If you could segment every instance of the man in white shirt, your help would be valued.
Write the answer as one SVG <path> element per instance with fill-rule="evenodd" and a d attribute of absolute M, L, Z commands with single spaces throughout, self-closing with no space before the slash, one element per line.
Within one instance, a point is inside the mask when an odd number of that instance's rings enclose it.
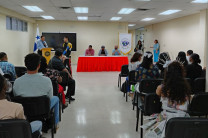
<path fill-rule="evenodd" d="M 190 63 L 191 65 L 190 58 L 193 53 L 193 51 L 192 50 L 188 50 L 187 52 L 187 56 L 186 57 L 189 65 Z"/>

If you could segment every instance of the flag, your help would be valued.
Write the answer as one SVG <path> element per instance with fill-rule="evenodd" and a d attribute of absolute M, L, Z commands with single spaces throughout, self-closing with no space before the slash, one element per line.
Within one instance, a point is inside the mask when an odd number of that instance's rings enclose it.
<path fill-rule="evenodd" d="M 120 33 L 119 34 L 119 48 L 123 54 L 124 55 L 126 55 L 130 53 L 132 49 L 132 34 Z"/>
<path fill-rule="evenodd" d="M 38 49 L 37 48 L 37 41 L 40 40 L 39 29 L 38 24 L 37 26 L 36 35 L 35 39 L 33 52 L 36 53 L 37 53 Z"/>

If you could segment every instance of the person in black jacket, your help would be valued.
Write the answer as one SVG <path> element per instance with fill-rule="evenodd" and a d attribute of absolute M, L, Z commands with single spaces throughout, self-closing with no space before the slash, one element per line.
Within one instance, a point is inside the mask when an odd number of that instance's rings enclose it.
<path fill-rule="evenodd" d="M 191 79 L 194 80 L 197 78 L 201 77 L 202 75 L 202 66 L 198 64 L 202 63 L 201 62 L 201 60 L 199 56 L 199 55 L 194 53 L 194 54 L 191 55 L 190 60 L 191 64 L 186 66 L 186 73 L 187 73 L 186 77 Z"/>

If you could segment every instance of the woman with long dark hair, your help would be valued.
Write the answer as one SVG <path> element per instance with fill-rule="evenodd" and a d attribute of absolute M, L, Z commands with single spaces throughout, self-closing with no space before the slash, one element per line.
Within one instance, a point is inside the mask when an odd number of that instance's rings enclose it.
<path fill-rule="evenodd" d="M 191 64 L 187 65 L 186 69 L 186 73 L 187 73 L 186 77 L 194 80 L 195 79 L 201 77 L 202 77 L 202 66 L 198 64 L 202 63 L 201 62 L 201 60 L 199 56 L 199 55 L 194 53 L 194 54 L 191 55 L 190 60 Z"/>
<path fill-rule="evenodd" d="M 190 96 L 190 87 L 187 82 L 185 78 L 185 73 L 184 68 L 182 64 L 176 61 L 174 61 L 166 68 L 164 81 L 163 81 L 162 85 L 158 86 L 157 90 L 156 91 L 157 95 L 161 97 L 162 107 L 163 111 L 157 116 L 155 120 L 152 121 L 148 123 L 152 125 L 156 123 L 153 127 L 149 126 L 150 130 L 145 134 L 145 138 L 153 138 L 151 137 L 159 138 L 163 138 L 165 135 L 165 126 L 169 119 L 176 117 L 189 117 L 189 116 L 186 112 L 188 107 Z M 143 127 L 147 128 L 145 125 Z"/>
<path fill-rule="evenodd" d="M 188 64 L 188 62 L 186 57 L 186 53 L 182 51 L 181 50 L 178 54 L 177 58 L 175 59 L 179 62 L 182 63 L 185 68 Z"/>
<path fill-rule="evenodd" d="M 140 53 L 134 53 L 134 54 L 131 59 L 130 62 L 128 69 L 129 67 L 129 71 L 131 71 L 136 70 L 139 65 L 141 64 L 142 54 Z"/>
<path fill-rule="evenodd" d="M 141 40 L 139 40 L 135 48 L 134 52 L 143 53 L 144 49 L 143 45 Z"/>

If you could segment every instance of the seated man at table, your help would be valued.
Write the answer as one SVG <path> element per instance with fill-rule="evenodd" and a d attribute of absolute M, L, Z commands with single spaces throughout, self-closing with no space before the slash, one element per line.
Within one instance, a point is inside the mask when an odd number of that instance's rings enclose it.
<path fill-rule="evenodd" d="M 121 51 L 119 50 L 117 45 L 116 45 L 114 50 L 113 48 L 112 55 L 117 56 L 121 55 Z"/>
<path fill-rule="evenodd" d="M 100 50 L 98 55 L 101 56 L 107 56 L 108 54 L 107 49 L 106 51 L 105 46 L 101 46 L 101 50 Z"/>
<path fill-rule="evenodd" d="M 66 99 L 69 99 L 70 101 L 74 101 L 75 99 L 71 97 L 75 95 L 75 81 L 65 66 L 64 67 L 63 50 L 61 49 L 57 49 L 55 53 L 55 55 L 49 62 L 49 63 L 48 67 L 52 69 L 58 70 L 62 75 L 63 73 L 62 79 L 63 77 L 63 82 L 60 84 L 65 87 L 67 84 L 68 88 L 66 95 Z"/>
<path fill-rule="evenodd" d="M 33 54 L 28 54 L 25 58 L 25 65 L 27 68 L 27 73 L 21 77 L 17 79 L 16 80 L 14 83 L 13 92 L 14 96 L 27 97 L 33 97 L 46 96 L 49 98 L 50 98 L 51 103 L 50 108 L 53 109 L 54 109 L 55 118 L 55 122 L 56 128 L 58 128 L 59 118 L 59 99 L 57 96 L 53 96 L 53 89 L 51 80 L 49 78 L 42 75 L 38 73 L 38 71 L 40 67 L 41 58 L 38 54 L 32 53 Z"/>
<path fill-rule="evenodd" d="M 92 49 L 92 45 L 89 45 L 89 48 L 86 50 L 85 55 L 86 56 L 94 56 L 94 49 Z"/>

